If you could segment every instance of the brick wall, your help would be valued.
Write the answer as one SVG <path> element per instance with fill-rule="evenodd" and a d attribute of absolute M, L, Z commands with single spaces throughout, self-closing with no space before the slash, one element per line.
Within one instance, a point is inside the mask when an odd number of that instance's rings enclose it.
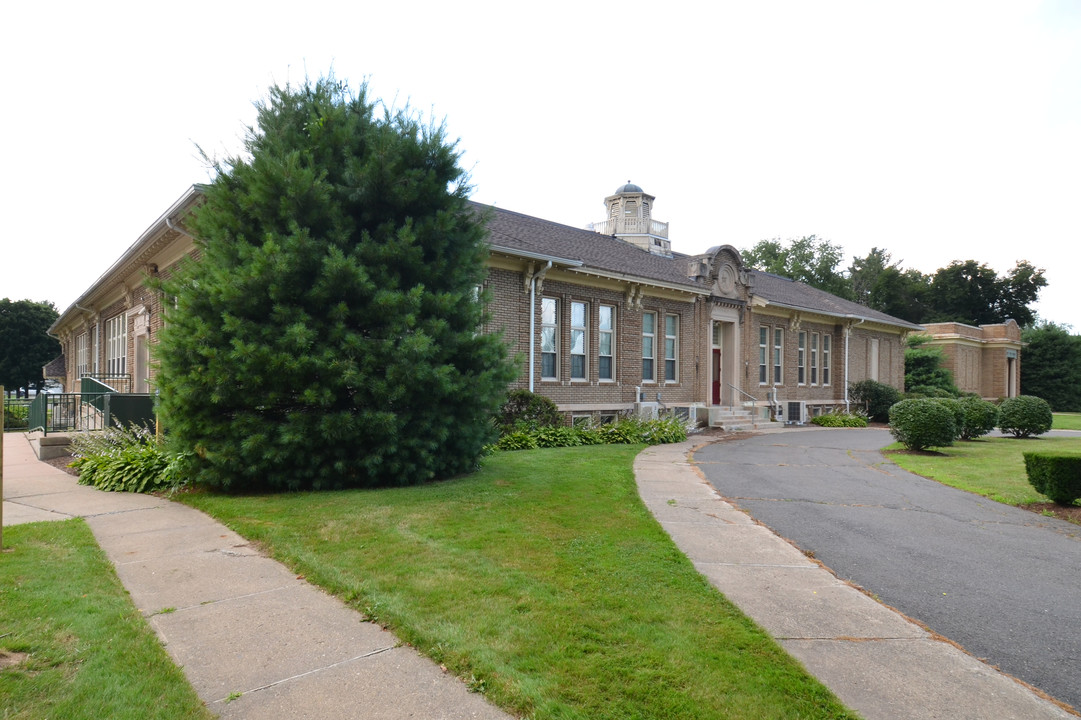
<path fill-rule="evenodd" d="M 658 391 L 665 404 L 683 404 L 695 401 L 694 388 L 697 380 L 695 359 L 697 324 L 694 301 L 671 300 L 645 295 L 641 309 L 628 303 L 622 292 L 546 278 L 537 296 L 535 309 L 534 390 L 548 397 L 568 412 L 585 414 L 628 409 L 635 401 L 635 387 L 642 387 L 648 401 L 655 401 Z M 492 268 L 484 286 L 491 296 L 486 331 L 502 331 L 510 353 L 520 357 L 522 371 L 512 388 L 528 388 L 530 294 L 522 273 Z M 557 301 L 558 323 L 557 379 L 541 378 L 541 298 L 552 298 Z M 574 301 L 587 305 L 586 378 L 571 379 L 571 306 Z M 613 380 L 599 378 L 599 346 L 598 315 L 601 304 L 614 307 Z M 653 381 L 642 381 L 642 323 L 645 312 L 654 312 L 657 318 Z M 674 382 L 664 380 L 665 318 L 668 314 L 678 317 L 676 377 Z"/>

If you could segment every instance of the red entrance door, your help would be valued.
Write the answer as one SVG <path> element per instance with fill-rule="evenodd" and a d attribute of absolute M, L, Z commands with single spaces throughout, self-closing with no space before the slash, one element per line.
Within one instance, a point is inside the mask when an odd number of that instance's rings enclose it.
<path fill-rule="evenodd" d="M 712 350 L 712 403 L 718 406 L 721 402 L 721 350 L 716 348 Z"/>

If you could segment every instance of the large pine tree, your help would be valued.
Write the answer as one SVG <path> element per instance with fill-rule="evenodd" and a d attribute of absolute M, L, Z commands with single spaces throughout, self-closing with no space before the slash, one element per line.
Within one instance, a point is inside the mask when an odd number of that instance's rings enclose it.
<path fill-rule="evenodd" d="M 467 205 L 467 179 L 442 128 L 420 120 L 410 111 L 389 111 L 330 78 L 298 87 L 274 87 L 258 108 L 258 122 L 245 139 L 248 156 L 223 162 L 191 224 L 201 254 L 161 287 L 178 301 L 168 314 L 159 349 L 162 420 L 181 446 L 193 450 L 193 464 L 201 480 L 229 489 L 297 489 L 416 483 L 471 470 L 492 434 L 491 417 L 515 371 L 500 337 L 477 332 L 485 310 L 475 291 L 485 276 L 486 245 L 483 221 Z"/>

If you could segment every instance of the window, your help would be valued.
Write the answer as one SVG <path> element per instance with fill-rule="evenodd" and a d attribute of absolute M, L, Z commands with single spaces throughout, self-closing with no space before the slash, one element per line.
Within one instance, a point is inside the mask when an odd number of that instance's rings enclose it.
<path fill-rule="evenodd" d="M 558 379 L 558 301 L 553 298 L 541 298 L 541 375 L 542 379 L 554 380 Z"/>
<path fill-rule="evenodd" d="M 644 382 L 653 382 L 655 378 L 654 370 L 655 352 L 656 314 L 651 312 L 647 312 L 643 314 L 642 363 L 642 376 Z"/>
<path fill-rule="evenodd" d="M 127 330 L 126 315 L 122 313 L 106 322 L 106 372 L 112 375 L 122 375 L 126 373 Z"/>
<path fill-rule="evenodd" d="M 768 368 L 767 364 L 768 356 L 769 329 L 762 325 L 759 330 L 759 384 L 763 385 L 767 383 L 768 375 Z"/>
<path fill-rule="evenodd" d="M 821 361 L 822 383 L 825 387 L 831 384 L 830 372 L 831 370 L 831 336 L 827 334 L 822 335 Z"/>
<path fill-rule="evenodd" d="M 99 347 L 100 329 L 100 325 L 95 325 L 92 330 L 91 349 L 90 362 L 89 362 L 91 371 L 95 374 L 99 372 L 99 362 L 100 352 Z"/>
<path fill-rule="evenodd" d="M 678 316 L 674 315 L 665 315 L 665 382 L 677 382 L 677 361 L 678 331 L 679 321 Z"/>
<path fill-rule="evenodd" d="M 807 333 L 800 331 L 798 335 L 797 368 L 797 381 L 799 385 L 806 385 L 806 357 Z"/>
<path fill-rule="evenodd" d="M 783 369 L 782 365 L 783 355 L 783 340 L 784 330 L 780 328 L 774 328 L 773 335 L 773 384 L 778 385 L 783 384 Z"/>
<path fill-rule="evenodd" d="M 88 350 L 89 338 L 87 333 L 82 333 L 76 337 L 75 346 L 76 370 L 76 378 L 84 377 L 88 372 Z"/>
<path fill-rule="evenodd" d="M 598 313 L 598 376 L 600 380 L 614 380 L 613 356 L 614 348 L 614 314 L 615 308 L 612 306 L 600 305 Z"/>
<path fill-rule="evenodd" d="M 571 379 L 576 380 L 587 380 L 586 367 L 587 336 L 586 331 L 587 305 L 582 302 L 571 302 L 571 340 L 570 345 Z"/>
<path fill-rule="evenodd" d="M 813 332 L 810 337 L 811 346 L 810 347 L 810 385 L 818 385 L 818 349 L 819 335 Z"/>

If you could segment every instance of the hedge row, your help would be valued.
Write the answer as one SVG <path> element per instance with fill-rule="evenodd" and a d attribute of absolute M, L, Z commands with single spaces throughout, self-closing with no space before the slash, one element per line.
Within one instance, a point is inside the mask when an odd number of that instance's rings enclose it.
<path fill-rule="evenodd" d="M 815 425 L 823 427 L 867 427 L 868 423 L 867 419 L 859 415 L 841 412 L 824 414 L 811 418 L 810 422 Z"/>
<path fill-rule="evenodd" d="M 1076 500 L 1081 499 L 1081 454 L 1066 454 L 1047 452 L 1023 452 L 1028 480 L 1034 488 L 1057 504 L 1067 506 L 1072 505 Z"/>
<path fill-rule="evenodd" d="M 606 444 L 634 444 L 643 443 L 651 445 L 680 442 L 687 439 L 686 427 L 683 422 L 673 417 L 654 420 L 624 419 L 617 422 L 598 426 L 573 426 L 543 427 L 532 430 L 515 430 L 501 437 L 493 448 L 500 450 L 514 450 Z"/>

